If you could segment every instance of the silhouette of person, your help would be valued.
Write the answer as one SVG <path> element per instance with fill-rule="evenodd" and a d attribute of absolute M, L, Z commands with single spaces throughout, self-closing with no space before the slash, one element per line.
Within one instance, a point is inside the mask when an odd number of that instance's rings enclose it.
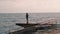
<path fill-rule="evenodd" d="M 26 13 L 26 17 L 27 23 L 28 25 L 28 13 Z"/>

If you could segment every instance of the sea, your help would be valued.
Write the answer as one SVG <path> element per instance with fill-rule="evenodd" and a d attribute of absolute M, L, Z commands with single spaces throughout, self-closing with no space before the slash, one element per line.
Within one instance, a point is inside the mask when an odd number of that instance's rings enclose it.
<path fill-rule="evenodd" d="M 0 34 L 8 34 L 10 30 L 19 29 L 17 28 L 23 29 L 25 27 L 17 26 L 16 23 L 26 23 L 26 13 L 0 13 Z M 28 13 L 29 15 L 28 20 L 29 18 L 29 23 L 38 23 L 49 20 L 50 19 L 59 19 L 60 17 L 60 13 Z M 60 24 L 59 21 L 58 24 Z"/>

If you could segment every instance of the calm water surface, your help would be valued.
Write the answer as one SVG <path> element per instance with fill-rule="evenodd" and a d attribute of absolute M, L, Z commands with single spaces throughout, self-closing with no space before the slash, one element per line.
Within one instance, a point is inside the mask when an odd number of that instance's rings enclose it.
<path fill-rule="evenodd" d="M 0 34 L 8 34 L 9 30 L 11 30 L 21 28 L 22 29 L 24 27 L 21 27 L 14 24 L 17 23 L 26 23 L 25 14 L 26 13 L 0 13 Z M 37 23 L 45 20 L 57 18 L 60 18 L 60 13 L 53 13 L 55 14 L 51 13 L 29 13 L 29 22 L 33 23 Z M 59 23 L 59 22 L 58 21 L 58 23 Z"/>

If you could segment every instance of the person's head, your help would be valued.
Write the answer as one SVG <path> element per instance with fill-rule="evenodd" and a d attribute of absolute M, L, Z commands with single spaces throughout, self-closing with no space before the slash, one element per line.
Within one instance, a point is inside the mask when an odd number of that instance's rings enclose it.
<path fill-rule="evenodd" d="M 26 14 L 28 14 L 27 12 Z"/>

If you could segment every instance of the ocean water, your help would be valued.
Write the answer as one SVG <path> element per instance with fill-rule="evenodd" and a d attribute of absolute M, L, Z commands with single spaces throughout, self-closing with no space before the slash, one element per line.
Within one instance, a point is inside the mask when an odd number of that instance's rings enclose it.
<path fill-rule="evenodd" d="M 25 15 L 27 14 L 23 13 L 0 13 L 0 34 L 8 34 L 10 30 L 21 28 L 22 30 L 23 27 L 15 25 L 15 23 L 26 23 L 26 20 Z M 29 23 L 39 23 L 46 20 L 53 19 L 60 18 L 60 13 L 29 13 Z"/>

